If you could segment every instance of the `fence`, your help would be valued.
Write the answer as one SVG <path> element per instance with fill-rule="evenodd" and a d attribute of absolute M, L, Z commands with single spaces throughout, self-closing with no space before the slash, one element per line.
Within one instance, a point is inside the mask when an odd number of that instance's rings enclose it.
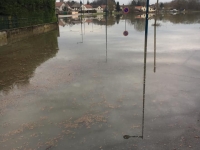
<path fill-rule="evenodd" d="M 12 29 L 17 28 L 25 27 L 35 25 L 47 23 L 55 22 L 57 21 L 51 18 L 46 17 L 42 18 L 37 17 L 36 19 L 36 17 L 32 18 L 21 18 L 9 16 L 0 16 L 0 30 Z"/>

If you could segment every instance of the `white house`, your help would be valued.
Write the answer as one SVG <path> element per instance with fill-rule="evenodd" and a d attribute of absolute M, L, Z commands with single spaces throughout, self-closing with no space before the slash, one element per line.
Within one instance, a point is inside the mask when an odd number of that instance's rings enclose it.
<path fill-rule="evenodd" d="M 55 6 L 56 4 L 56 9 L 60 11 L 64 11 L 64 10 L 66 6 L 67 5 L 63 2 L 56 2 Z"/>
<path fill-rule="evenodd" d="M 81 10 L 85 12 L 90 12 L 94 10 L 96 10 L 90 5 L 86 5 L 88 4 L 85 5 L 81 5 L 80 10 Z"/>
<path fill-rule="evenodd" d="M 98 12 L 96 13 L 103 13 L 104 10 L 105 9 L 100 6 L 99 6 L 96 8 L 94 9 Z"/>
<path fill-rule="evenodd" d="M 135 6 L 135 10 L 142 12 L 146 12 L 146 7 L 144 6 Z M 155 12 L 156 10 L 154 8 L 150 7 L 149 8 L 149 12 Z"/>

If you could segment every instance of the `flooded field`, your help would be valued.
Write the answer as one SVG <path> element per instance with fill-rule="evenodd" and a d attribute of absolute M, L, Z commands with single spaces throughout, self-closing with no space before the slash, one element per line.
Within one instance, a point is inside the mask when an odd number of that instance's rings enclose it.
<path fill-rule="evenodd" d="M 113 16 L 106 17 L 101 15 L 83 17 L 60 17 L 59 22 L 59 30 L 27 38 L 23 40 L 5 44 L 0 47 L 0 150 L 69 150 L 151 150 L 191 150 L 198 150 L 200 146 L 200 42 L 200 14 L 176 14 L 160 15 L 156 18 L 150 15 L 148 22 L 148 32 L 147 51 L 145 55 L 145 16 L 141 15 Z"/>

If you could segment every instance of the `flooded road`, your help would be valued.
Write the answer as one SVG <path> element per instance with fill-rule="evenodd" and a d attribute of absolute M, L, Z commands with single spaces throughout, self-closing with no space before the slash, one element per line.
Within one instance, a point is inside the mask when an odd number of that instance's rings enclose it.
<path fill-rule="evenodd" d="M 191 149 L 198 150 L 200 146 L 200 49 L 200 14 L 179 14 L 177 15 L 160 15 L 157 20 L 157 26 L 152 26 L 155 22 L 154 17 L 150 16 L 148 30 L 147 52 L 146 60 L 144 56 L 145 24 L 145 18 L 141 16 L 109 16 L 107 19 L 103 16 L 64 18 L 59 19 L 59 31 L 53 31 L 0 47 L 0 149 L 5 150 L 35 149 L 84 150 L 113 150 L 142 149 L 147 150 Z M 123 33 L 128 30 L 128 35 Z"/>

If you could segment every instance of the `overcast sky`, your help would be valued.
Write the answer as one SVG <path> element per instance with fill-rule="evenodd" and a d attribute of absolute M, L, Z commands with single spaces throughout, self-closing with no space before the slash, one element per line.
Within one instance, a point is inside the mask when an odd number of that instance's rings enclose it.
<path fill-rule="evenodd" d="M 116 2 L 119 1 L 120 5 L 125 4 L 127 4 L 131 1 L 133 0 L 115 0 Z M 157 2 L 157 0 L 149 0 L 150 4 L 153 4 Z M 168 2 L 173 0 L 159 0 L 159 4 L 161 2 Z M 85 5 L 87 2 L 87 0 L 83 0 L 82 1 L 83 2 L 84 1 Z M 80 2 L 80 0 L 73 0 L 79 2 Z M 89 2 L 92 2 L 94 0 L 89 0 Z M 61 0 L 56 0 L 58 2 Z M 66 1 L 68 0 L 63 0 Z"/>

